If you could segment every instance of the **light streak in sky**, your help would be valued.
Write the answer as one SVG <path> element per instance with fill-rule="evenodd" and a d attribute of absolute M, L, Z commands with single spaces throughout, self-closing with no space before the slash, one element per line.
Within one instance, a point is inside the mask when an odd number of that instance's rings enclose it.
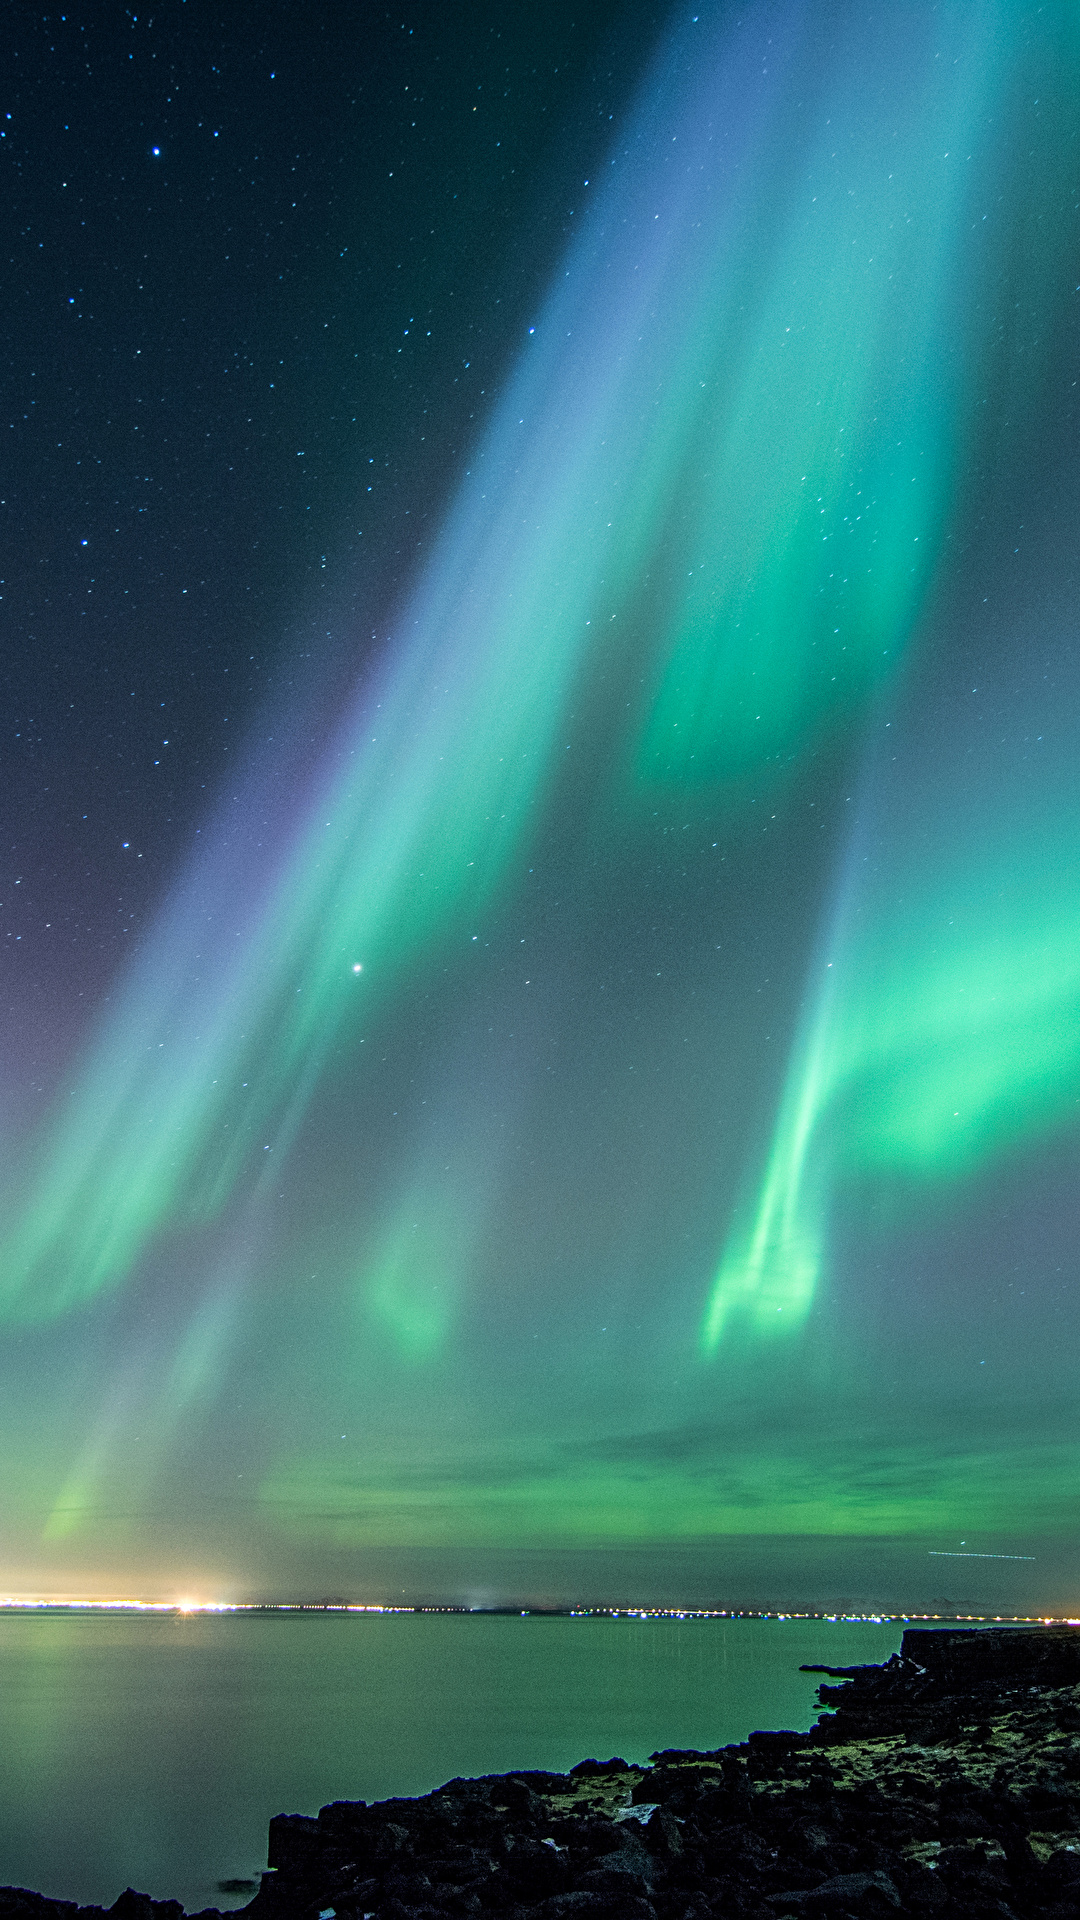
<path fill-rule="evenodd" d="M 1013 1554 L 1005 1554 L 985 1552 L 930 1550 L 928 1557 L 941 1557 L 973 1559 L 1013 1560 L 1034 1561 L 1037 1556 Z"/>

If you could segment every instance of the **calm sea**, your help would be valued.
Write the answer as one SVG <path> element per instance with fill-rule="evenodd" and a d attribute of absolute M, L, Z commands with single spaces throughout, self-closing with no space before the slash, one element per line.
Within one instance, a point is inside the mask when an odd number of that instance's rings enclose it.
<path fill-rule="evenodd" d="M 0 1882 L 107 1906 L 126 1885 L 193 1907 L 242 1904 L 250 1893 L 219 1894 L 219 1881 L 255 1879 L 265 1862 L 267 1822 L 276 1811 L 314 1812 L 329 1800 L 424 1793 L 451 1777 L 520 1768 L 565 1769 L 587 1755 L 641 1760 L 658 1747 L 716 1747 L 760 1728 L 807 1727 L 815 1716 L 815 1679 L 798 1671 L 801 1662 L 843 1665 L 882 1660 L 900 1645 L 901 1626 L 794 1621 L 335 1615 L 140 1617 L 0 1614 Z"/>

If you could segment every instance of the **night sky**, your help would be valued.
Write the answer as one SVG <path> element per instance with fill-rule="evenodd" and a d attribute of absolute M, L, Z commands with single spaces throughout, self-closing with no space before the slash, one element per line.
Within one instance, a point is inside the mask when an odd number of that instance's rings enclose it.
<path fill-rule="evenodd" d="M 1070 2 L 655 4 L 229 6 L 167 0 L 149 11 L 15 12 L 0 120 L 4 226 L 0 897 L 4 1027 L 0 1196 L 0 1586 L 40 1593 L 988 1607 L 1080 1607 L 1077 1178 L 1080 1137 L 1080 25 Z"/>

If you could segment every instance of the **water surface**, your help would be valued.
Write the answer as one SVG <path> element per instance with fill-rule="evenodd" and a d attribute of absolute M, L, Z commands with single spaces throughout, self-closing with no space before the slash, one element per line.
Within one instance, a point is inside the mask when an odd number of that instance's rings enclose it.
<path fill-rule="evenodd" d="M 716 1747 L 760 1728 L 807 1727 L 815 1716 L 815 1679 L 798 1671 L 801 1662 L 845 1665 L 884 1659 L 899 1646 L 901 1626 L 797 1621 L 568 1618 L 413 1615 L 76 1616 L 0 1615 L 0 1883 L 30 1886 L 54 1896 L 110 1904 L 126 1884 L 194 1907 L 241 1904 L 249 1894 L 220 1895 L 218 1881 L 257 1876 L 265 1861 L 267 1822 L 276 1811 L 316 1812 L 327 1800 L 425 1793 L 450 1777 L 521 1768 L 565 1769 L 587 1755 L 641 1760 L 662 1747 Z"/>

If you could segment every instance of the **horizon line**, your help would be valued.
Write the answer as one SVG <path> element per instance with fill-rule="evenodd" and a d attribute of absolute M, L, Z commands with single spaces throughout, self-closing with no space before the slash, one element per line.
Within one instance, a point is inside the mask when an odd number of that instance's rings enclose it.
<path fill-rule="evenodd" d="M 898 1624 L 938 1622 L 946 1624 L 1080 1626 L 1080 1616 L 1060 1613 L 988 1613 L 951 1611 L 781 1607 L 712 1607 L 618 1603 L 469 1605 L 447 1601 L 352 1602 L 341 1599 L 220 1601 L 216 1600 L 15 1596 L 0 1596 L 0 1613 L 108 1613 L 182 1617 L 283 1613 L 374 1615 L 451 1615 L 460 1617 L 561 1618 L 816 1621 L 829 1624 Z"/>

